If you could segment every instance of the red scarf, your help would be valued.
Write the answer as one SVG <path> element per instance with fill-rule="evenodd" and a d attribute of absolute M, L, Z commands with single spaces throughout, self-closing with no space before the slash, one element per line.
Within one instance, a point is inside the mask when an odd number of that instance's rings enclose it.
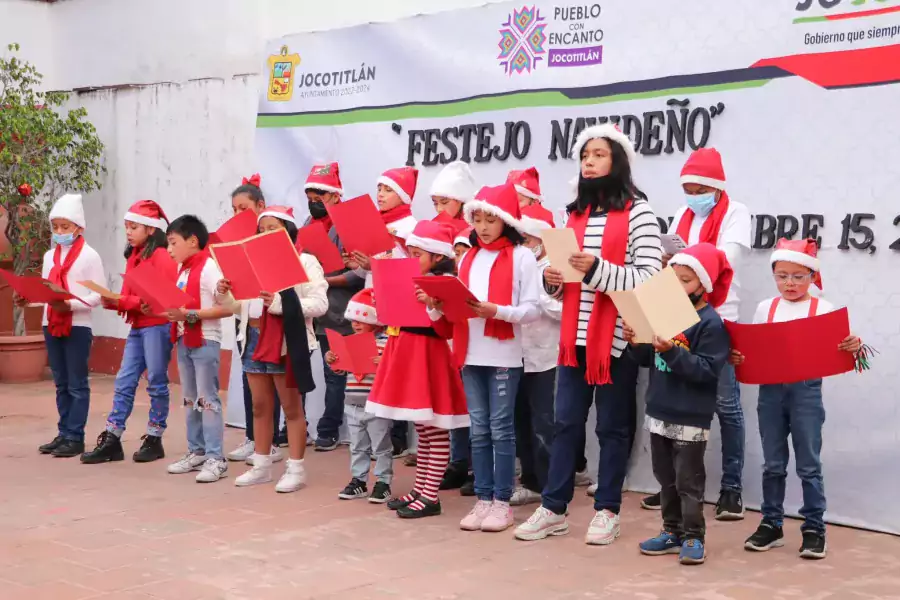
<path fill-rule="evenodd" d="M 719 199 L 703 224 L 700 233 L 697 243 L 709 243 L 717 247 L 721 226 L 729 206 L 729 199 L 726 192 L 723 190 Z M 692 223 L 695 215 L 692 209 L 687 208 L 683 214 L 677 226 L 676 232 L 686 244 L 691 245 L 689 238 Z"/>
<path fill-rule="evenodd" d="M 71 246 L 65 259 L 61 264 L 62 245 L 57 245 L 54 251 L 52 267 L 48 277 L 48 281 L 69 292 L 68 280 L 68 272 L 78 257 L 85 244 L 84 237 L 79 235 Z M 72 310 L 60 313 L 48 306 L 47 316 L 48 320 L 48 330 L 52 337 L 67 337 L 71 333 L 72 323 Z"/>
<path fill-rule="evenodd" d="M 514 245 L 508 238 L 502 237 L 489 244 L 485 244 L 479 239 L 475 247 L 468 251 L 459 267 L 459 277 L 463 284 L 469 287 L 470 270 L 476 254 L 482 249 L 499 252 L 491 268 L 487 301 L 500 306 L 512 305 L 513 297 L 514 265 Z M 468 321 L 454 325 L 453 350 L 456 363 L 459 368 L 464 365 L 468 347 L 469 330 Z M 500 340 L 514 339 L 514 329 L 511 323 L 495 319 L 486 319 L 483 335 Z"/>
<path fill-rule="evenodd" d="M 601 292 L 596 292 L 588 324 L 587 335 L 585 377 L 589 385 L 601 385 L 611 383 L 610 372 L 611 352 L 618 314 L 616 307 L 608 295 Z M 564 283 L 559 362 L 562 366 L 577 367 L 576 345 L 582 288 L 582 282 Z M 601 259 L 620 266 L 624 264 L 629 235 L 630 201 L 624 210 L 608 212 L 601 244 Z M 589 210 L 582 213 L 572 213 L 566 226 L 575 231 L 579 246 L 583 249 L 585 232 L 590 215 Z"/>
<path fill-rule="evenodd" d="M 284 324 L 282 316 L 269 314 L 267 306 L 263 311 L 260 321 L 260 332 L 256 348 L 252 356 L 252 360 L 274 364 L 282 364 L 282 350 L 284 342 Z"/>
<path fill-rule="evenodd" d="M 411 206 L 405 203 L 381 213 L 382 218 L 385 225 L 389 225 L 406 217 L 411 216 Z"/>
<path fill-rule="evenodd" d="M 186 285 L 184 291 L 192 298 L 185 308 L 197 310 L 201 309 L 201 275 L 209 255 L 205 249 L 190 257 L 180 265 L 178 273 L 179 278 L 184 271 L 189 271 Z M 184 328 L 183 339 L 187 348 L 198 348 L 203 346 L 202 322 L 198 321 L 194 324 L 183 323 Z M 172 342 L 177 341 L 178 323 L 173 323 L 172 330 Z"/>

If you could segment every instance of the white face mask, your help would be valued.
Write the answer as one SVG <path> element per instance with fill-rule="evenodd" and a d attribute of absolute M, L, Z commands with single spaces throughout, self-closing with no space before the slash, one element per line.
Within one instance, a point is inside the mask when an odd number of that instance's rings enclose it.
<path fill-rule="evenodd" d="M 543 255 L 543 244 L 539 244 L 531 248 L 532 251 L 536 259 L 540 260 L 542 253 Z"/>

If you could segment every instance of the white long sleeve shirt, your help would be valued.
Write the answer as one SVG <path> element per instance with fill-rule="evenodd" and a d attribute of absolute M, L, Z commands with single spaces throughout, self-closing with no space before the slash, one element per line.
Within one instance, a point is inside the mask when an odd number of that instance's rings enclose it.
<path fill-rule="evenodd" d="M 205 263 L 200 278 L 200 309 L 207 309 L 221 304 L 216 297 L 217 283 L 224 277 L 214 259 L 210 258 Z M 208 341 L 220 343 L 222 338 L 221 325 L 221 319 L 203 319 L 201 323 L 203 338 Z M 190 272 L 190 270 L 186 270 L 178 277 L 177 284 L 178 289 L 185 290 Z M 184 323 L 179 322 L 177 328 L 179 338 L 184 334 Z"/>
<path fill-rule="evenodd" d="M 561 301 L 547 294 L 542 285 L 539 285 L 539 303 L 540 315 L 538 319 L 522 326 L 522 332 L 524 356 L 524 367 L 526 373 L 538 373 L 547 371 L 556 367 L 558 360 L 562 305 Z M 548 257 L 544 257 L 537 262 L 538 277 L 540 282 L 544 270 L 551 265 Z"/>
<path fill-rule="evenodd" d="M 86 242 L 69 270 L 67 276 L 67 286 L 70 293 L 82 299 L 87 305 L 75 300 L 67 300 L 72 312 L 72 326 L 92 327 L 91 310 L 101 304 L 101 299 L 100 295 L 78 284 L 77 281 L 92 281 L 104 286 L 106 282 L 105 273 L 100 255 L 91 247 Z M 48 279 L 54 262 L 55 248 L 51 248 L 43 257 L 42 278 Z M 63 264 L 71 247 L 62 246 L 59 264 Z M 48 325 L 48 307 L 45 305 L 42 323 L 43 327 Z"/>

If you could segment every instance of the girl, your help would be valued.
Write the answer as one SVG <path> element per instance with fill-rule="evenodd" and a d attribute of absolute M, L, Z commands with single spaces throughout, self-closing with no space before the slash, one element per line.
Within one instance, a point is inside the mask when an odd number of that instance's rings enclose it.
<path fill-rule="evenodd" d="M 224 279 L 219 282 L 217 292 L 241 319 L 238 341 L 246 341 L 242 354 L 242 365 L 252 391 L 254 428 L 256 437 L 252 468 L 235 480 L 237 487 L 266 483 L 272 480 L 272 458 L 270 454 L 274 432 L 271 415 L 274 408 L 274 396 L 277 389 L 286 416 L 290 457 L 287 461 L 285 472 L 275 487 L 277 492 L 288 493 L 298 490 L 305 484 L 306 476 L 303 461 L 306 445 L 306 423 L 300 395 L 314 390 L 310 362 L 311 352 L 317 348 L 312 319 L 325 314 L 327 307 L 327 286 L 322 268 L 313 256 L 302 252 L 300 258 L 309 281 L 277 294 L 266 292 L 259 294 L 264 306 L 260 319 L 249 318 L 250 301 L 235 301 L 230 292 L 230 282 Z M 285 229 L 292 240 L 296 244 L 297 230 L 292 208 L 273 205 L 259 213 L 258 224 L 260 233 Z"/>
<path fill-rule="evenodd" d="M 543 201 L 539 180 L 539 173 L 535 167 L 531 167 L 525 170 L 514 170 L 509 173 L 507 179 L 507 183 L 513 184 L 516 190 L 520 208 L 523 209 L 534 204 L 539 204 Z"/>
<path fill-rule="evenodd" d="M 415 483 L 412 492 L 388 502 L 388 508 L 397 511 L 398 517 L 413 519 L 442 514 L 437 490 L 449 460 L 449 435 L 447 430 L 469 426 L 465 397 L 458 370 L 453 366 L 450 350 L 446 340 L 452 336 L 452 328 L 438 314 L 432 327 L 401 327 L 398 335 L 389 336 L 365 410 L 380 417 L 414 422 L 419 437 Z M 453 272 L 452 230 L 449 226 L 429 221 L 419 222 L 406 241 L 411 257 L 419 261 L 422 275 L 442 275 Z M 419 289 L 418 299 L 426 304 L 431 300 Z"/>
<path fill-rule="evenodd" d="M 450 163 L 438 174 L 433 183 L 430 192 L 434 208 L 438 215 L 434 220 L 449 224 L 457 235 L 468 227 L 463 214 L 463 207 L 466 202 L 473 199 L 476 191 L 474 178 L 468 165 L 461 161 L 455 161 Z"/>
<path fill-rule="evenodd" d="M 542 494 L 542 506 L 515 532 L 518 539 L 533 540 L 567 533 L 566 510 L 573 497 L 575 465 L 583 451 L 584 430 L 591 404 L 596 402 L 597 434 L 600 445 L 598 486 L 594 496 L 595 514 L 584 541 L 589 544 L 610 544 L 619 536 L 619 513 L 625 476 L 636 424 L 636 400 L 637 364 L 621 356 L 627 345 L 622 332 L 622 320 L 606 292 L 631 289 L 660 270 L 662 253 L 658 222 L 643 193 L 633 184 L 630 166 L 636 155 L 631 140 L 610 123 L 585 129 L 576 140 L 572 154 L 580 159 L 577 199 L 568 206 L 567 226 L 573 229 L 583 251 L 573 254 L 568 262 L 584 275 L 582 282 L 564 284 L 555 412 L 556 434 L 552 443 L 548 479 Z M 552 294 L 564 283 L 560 271 L 549 267 L 544 272 L 545 289 Z"/>
<path fill-rule="evenodd" d="M 521 215 L 516 191 L 512 183 L 494 187 L 484 187 L 464 208 L 466 220 L 475 228 L 471 239 L 472 249 L 460 260 L 459 277 L 479 301 L 470 303 L 476 317 L 454 326 L 453 351 L 457 366 L 461 366 L 471 423 L 470 435 L 477 501 L 473 509 L 459 524 L 463 530 L 501 532 L 514 524 L 510 501 L 513 493 L 515 473 L 514 405 L 523 370 L 523 343 L 521 326 L 539 319 L 539 277 L 533 252 L 523 246 Z"/>
<path fill-rule="evenodd" d="M 166 428 L 169 409 L 168 369 L 172 352 L 171 327 L 168 319 L 163 316 L 149 314 L 149 307 L 124 284 L 118 300 L 102 299 L 104 308 L 117 311 L 132 327 L 126 340 L 120 369 L 116 377 L 112 409 L 107 419 L 106 429 L 100 434 L 95 449 L 82 455 L 81 463 L 90 464 L 125 460 L 121 439 L 126 427 L 126 422 L 133 410 L 136 391 L 143 373 L 147 372 L 147 391 L 150 398 L 150 409 L 147 427 L 140 449 L 132 455 L 135 462 L 151 462 L 165 457 L 161 437 Z M 168 253 L 165 233 L 169 222 L 161 207 L 153 200 L 142 200 L 133 204 L 125 215 L 127 245 L 125 250 L 126 274 L 144 262 L 151 264 L 175 284 L 179 269 Z"/>
<path fill-rule="evenodd" d="M 50 442 L 39 447 L 39 452 L 59 457 L 74 457 L 84 452 L 84 431 L 90 406 L 90 390 L 88 376 L 88 362 L 92 343 L 91 310 L 102 302 L 100 295 L 81 286 L 78 281 L 106 282 L 101 256 L 84 240 L 85 219 L 81 194 L 67 194 L 58 199 L 49 213 L 54 247 L 46 252 L 43 258 L 42 277 L 82 299 L 84 303 L 73 300 L 52 303 L 45 307 L 42 325 L 51 369 L 56 387 L 56 400 L 59 416 L 57 436 Z M 18 306 L 25 306 L 27 301 L 17 295 L 14 300 Z"/>

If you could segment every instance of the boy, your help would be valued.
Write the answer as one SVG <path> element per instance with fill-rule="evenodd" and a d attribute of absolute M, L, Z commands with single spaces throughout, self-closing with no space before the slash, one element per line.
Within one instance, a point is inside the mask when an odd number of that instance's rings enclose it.
<path fill-rule="evenodd" d="M 640 543 L 640 551 L 647 555 L 679 554 L 680 564 L 702 564 L 705 560 L 705 523 L 703 509 L 706 478 L 704 458 L 711 422 L 716 409 L 718 377 L 728 357 L 730 341 L 721 319 L 715 309 L 725 301 L 732 279 L 732 271 L 724 253 L 710 243 L 699 243 L 674 256 L 670 261 L 701 321 L 669 341 L 655 337 L 651 345 L 634 346 L 634 331 L 626 326 L 624 330 L 625 339 L 632 344 L 631 353 L 642 366 L 652 366 L 646 404 L 645 428 L 650 432 L 653 470 L 660 486 L 663 529 L 659 535 Z"/>
<path fill-rule="evenodd" d="M 350 435 L 351 481 L 338 495 L 341 499 L 349 500 L 364 497 L 368 492 L 367 485 L 371 456 L 375 459 L 375 472 L 376 482 L 368 498 L 371 503 L 384 504 L 391 498 L 390 486 L 393 474 L 393 446 L 391 437 L 392 421 L 365 412 L 365 406 L 375 378 L 375 374 L 368 374 L 359 382 L 353 374 L 348 374 L 345 395 L 345 415 Z M 374 292 L 370 287 L 354 295 L 349 302 L 344 317 L 350 321 L 355 334 L 373 331 L 380 354 L 387 342 L 384 325 L 378 321 L 374 300 Z M 326 362 L 331 366 L 339 357 L 329 350 L 326 354 Z M 380 360 L 380 356 L 375 359 L 376 365 Z"/>
<path fill-rule="evenodd" d="M 516 190 L 519 202 L 520 208 L 523 209 L 534 204 L 540 204 L 543 200 L 540 186 L 538 170 L 534 166 L 524 170 L 513 170 L 508 173 L 507 182 L 513 184 Z"/>
<path fill-rule="evenodd" d="M 755 533 L 746 540 L 744 549 L 763 552 L 783 545 L 784 496 L 789 454 L 787 439 L 790 434 L 794 452 L 797 474 L 802 484 L 803 505 L 799 513 L 805 520 L 801 527 L 802 543 L 799 552 L 802 559 L 825 559 L 826 551 L 824 514 L 826 507 L 820 454 L 825 413 L 822 397 L 822 379 L 814 379 L 793 383 L 760 385 L 757 410 L 764 460 L 763 482 L 762 520 Z M 808 291 L 812 282 L 821 289 L 816 241 L 812 240 L 793 240 L 780 239 L 771 257 L 773 273 L 780 295 L 760 303 L 754 316 L 754 323 L 782 322 L 825 314 L 836 308 L 823 299 L 812 297 Z M 840 350 L 857 353 L 863 345 L 858 337 L 850 335 L 837 346 Z M 737 366 L 745 360 L 740 352 L 732 349 L 730 361 Z"/>
<path fill-rule="evenodd" d="M 203 222 L 195 215 L 183 215 L 172 222 L 166 231 L 169 253 L 179 266 L 177 285 L 190 296 L 191 300 L 186 307 L 167 311 L 168 318 L 173 322 L 172 334 L 177 343 L 178 365 L 184 404 L 187 408 L 186 415 L 188 454 L 167 468 L 169 474 L 182 474 L 200 470 L 195 481 L 202 483 L 216 482 L 226 475 L 227 464 L 222 451 L 224 431 L 223 408 L 218 393 L 221 332 L 221 319 L 231 315 L 230 308 L 219 305 L 216 296 L 216 286 L 223 275 L 206 250 L 209 234 Z"/>

